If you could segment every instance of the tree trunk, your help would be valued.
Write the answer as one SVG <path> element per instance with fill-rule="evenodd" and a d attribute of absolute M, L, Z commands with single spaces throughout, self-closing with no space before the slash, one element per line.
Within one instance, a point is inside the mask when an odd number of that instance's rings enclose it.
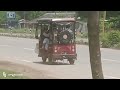
<path fill-rule="evenodd" d="M 89 11 L 88 14 L 88 31 L 89 43 L 89 47 L 90 59 L 91 67 L 92 75 L 93 79 L 103 79 L 104 78 L 102 70 L 101 55 L 100 49 L 99 38 L 99 11 Z"/>

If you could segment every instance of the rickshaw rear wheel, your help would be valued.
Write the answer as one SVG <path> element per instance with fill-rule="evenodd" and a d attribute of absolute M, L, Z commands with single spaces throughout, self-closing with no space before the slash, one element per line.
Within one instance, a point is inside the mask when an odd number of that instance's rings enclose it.
<path fill-rule="evenodd" d="M 74 59 L 70 58 L 68 60 L 71 65 L 73 65 L 75 61 Z"/>
<path fill-rule="evenodd" d="M 45 63 L 47 59 L 47 57 L 43 56 L 42 55 L 42 59 L 43 63 Z"/>
<path fill-rule="evenodd" d="M 51 55 L 49 55 L 48 60 L 49 64 L 52 64 L 53 63 L 53 59 L 52 59 Z"/>

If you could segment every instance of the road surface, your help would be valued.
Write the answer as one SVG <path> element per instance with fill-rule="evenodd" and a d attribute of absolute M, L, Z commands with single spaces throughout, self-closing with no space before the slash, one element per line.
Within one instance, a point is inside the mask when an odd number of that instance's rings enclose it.
<path fill-rule="evenodd" d="M 8 37 L 0 36 L 0 60 L 3 60 L 12 62 L 28 66 L 37 70 L 43 70 L 47 72 L 49 72 L 49 76 L 50 76 L 61 79 L 92 79 L 90 63 L 89 58 L 89 50 L 88 46 L 82 45 L 77 45 L 77 50 L 78 58 L 74 65 L 66 65 L 67 61 L 64 61 L 65 64 L 61 64 L 49 65 L 40 63 L 42 62 L 42 61 L 40 57 L 37 57 L 37 55 L 34 51 L 35 45 L 38 40 L 34 39 L 19 38 L 13 37 Z M 119 73 L 120 65 L 120 51 L 118 50 L 106 49 L 102 48 L 101 50 L 102 58 L 102 63 L 103 71 L 105 79 L 119 79 L 120 77 L 120 71 Z"/>

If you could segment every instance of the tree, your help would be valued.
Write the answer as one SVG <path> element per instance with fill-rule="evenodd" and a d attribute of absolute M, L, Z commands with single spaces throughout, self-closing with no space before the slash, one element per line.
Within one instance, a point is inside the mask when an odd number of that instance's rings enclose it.
<path fill-rule="evenodd" d="M 22 19 L 31 20 L 37 18 L 45 13 L 45 11 L 16 11 L 16 12 L 20 17 Z"/>
<path fill-rule="evenodd" d="M 104 78 L 103 75 L 102 67 L 101 58 L 100 46 L 99 41 L 99 11 L 88 11 L 88 32 L 89 42 L 89 46 L 90 60 L 92 75 L 93 79 L 103 79 Z"/>
<path fill-rule="evenodd" d="M 0 24 L 3 23 L 5 23 L 7 20 L 7 11 L 0 11 Z M 16 14 L 16 20 L 20 20 L 18 19 L 20 18 L 18 14 Z"/>
<path fill-rule="evenodd" d="M 43 15 L 44 13 L 45 15 L 45 11 L 31 11 L 31 13 L 26 16 L 28 16 L 28 20 L 31 20 L 39 17 Z"/>
<path fill-rule="evenodd" d="M 4 23 L 6 20 L 6 11 L 0 11 L 0 23 Z"/>

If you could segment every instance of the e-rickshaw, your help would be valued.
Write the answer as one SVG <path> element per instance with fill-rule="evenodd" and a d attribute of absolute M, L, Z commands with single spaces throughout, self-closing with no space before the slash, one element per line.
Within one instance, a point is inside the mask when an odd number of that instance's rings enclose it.
<path fill-rule="evenodd" d="M 35 38 L 39 40 L 39 43 L 36 44 L 36 47 L 38 51 L 38 57 L 42 57 L 43 62 L 45 63 L 47 60 L 47 58 L 49 63 L 50 63 L 54 62 L 58 60 L 62 60 L 62 62 L 65 58 L 66 59 L 68 60 L 70 64 L 74 64 L 75 60 L 77 60 L 76 47 L 75 38 L 76 34 L 75 29 L 75 24 L 76 22 L 74 18 L 42 18 L 38 20 L 37 23 L 36 27 Z M 43 43 L 43 41 L 45 38 L 43 35 L 43 33 L 47 30 L 49 30 L 50 37 L 49 38 L 48 50 L 45 50 Z"/>

